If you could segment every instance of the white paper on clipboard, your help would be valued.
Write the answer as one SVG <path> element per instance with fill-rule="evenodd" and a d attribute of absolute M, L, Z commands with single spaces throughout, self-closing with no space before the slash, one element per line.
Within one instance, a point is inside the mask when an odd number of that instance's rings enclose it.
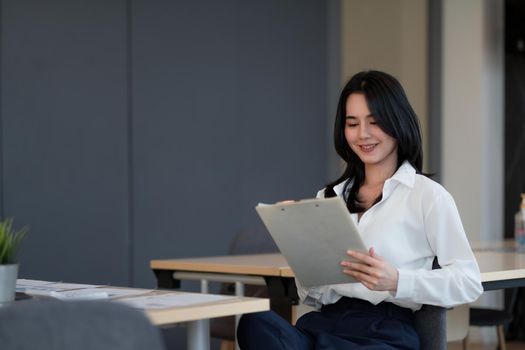
<path fill-rule="evenodd" d="M 328 198 L 308 199 L 295 202 L 289 201 L 269 205 L 263 204 L 256 205 L 256 210 L 302 286 L 307 287 L 332 284 L 350 283 L 357 282 L 351 277 L 342 273 L 341 261 L 350 259 L 345 252 L 349 249 L 364 252 L 368 251 L 355 224 L 354 223 L 343 199 L 339 197 Z"/>

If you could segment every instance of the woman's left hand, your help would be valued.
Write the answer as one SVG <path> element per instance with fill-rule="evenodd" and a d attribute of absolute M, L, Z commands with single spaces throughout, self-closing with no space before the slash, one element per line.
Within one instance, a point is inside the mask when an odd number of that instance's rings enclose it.
<path fill-rule="evenodd" d="M 345 260 L 341 262 L 341 266 L 343 266 L 343 273 L 353 277 L 367 287 L 368 289 L 378 291 L 391 291 L 395 292 L 397 290 L 398 276 L 398 270 L 392 266 L 381 257 L 375 254 L 374 248 L 373 247 L 369 249 L 369 255 L 351 250 L 347 251 L 347 255 L 356 260 L 354 261 L 349 261 Z"/>

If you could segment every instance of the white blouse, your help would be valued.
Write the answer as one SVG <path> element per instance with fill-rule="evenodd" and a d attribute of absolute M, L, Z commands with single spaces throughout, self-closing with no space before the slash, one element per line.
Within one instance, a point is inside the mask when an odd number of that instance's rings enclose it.
<path fill-rule="evenodd" d="M 359 283 L 353 283 L 304 288 L 296 281 L 299 296 L 304 303 L 318 308 L 322 305 L 334 303 L 343 296 L 359 298 L 377 304 L 383 301 L 391 302 L 400 306 L 417 310 L 424 304 L 428 304 L 449 307 L 475 301 L 483 292 L 478 265 L 470 247 L 453 198 L 441 185 L 422 175 L 416 174 L 415 169 L 406 161 L 392 177 L 386 180 L 383 189 L 382 199 L 366 211 L 359 220 L 357 214 L 351 214 L 367 247 L 374 247 L 376 254 L 384 258 L 399 271 L 397 293 L 385 291 L 371 291 Z M 335 194 L 341 196 L 345 182 L 334 187 Z M 432 270 L 432 261 L 437 256 L 441 269 Z M 324 197 L 324 190 L 320 190 L 317 197 Z"/>

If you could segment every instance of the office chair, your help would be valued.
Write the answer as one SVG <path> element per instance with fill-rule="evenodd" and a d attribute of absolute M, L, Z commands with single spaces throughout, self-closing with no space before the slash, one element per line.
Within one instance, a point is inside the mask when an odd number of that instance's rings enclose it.
<path fill-rule="evenodd" d="M 420 340 L 420 349 L 445 350 L 447 349 L 446 323 L 446 309 L 442 307 L 430 305 L 423 305 L 421 309 L 415 312 L 415 328 Z M 441 268 L 436 258 L 433 259 L 432 269 L 439 269 Z"/>
<path fill-rule="evenodd" d="M 415 312 L 415 328 L 420 340 L 420 349 L 445 350 L 447 349 L 446 325 L 446 308 L 430 305 L 423 305 L 421 309 Z"/>
<path fill-rule="evenodd" d="M 152 325 L 143 313 L 122 304 L 106 301 L 50 301 L 32 300 L 16 302 L 0 308 L 0 347 L 4 350 L 31 350 L 35 349 L 48 350 L 110 350 L 164 350 L 164 344 L 158 329 Z"/>

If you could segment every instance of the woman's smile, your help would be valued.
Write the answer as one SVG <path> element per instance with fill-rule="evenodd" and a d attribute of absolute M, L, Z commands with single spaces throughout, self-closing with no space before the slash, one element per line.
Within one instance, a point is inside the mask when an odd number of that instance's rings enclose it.
<path fill-rule="evenodd" d="M 346 113 L 345 136 L 349 146 L 366 165 L 383 165 L 390 167 L 397 165 L 397 142 L 394 138 L 383 131 L 376 121 L 375 117 L 369 109 L 365 96 L 360 93 L 354 93 L 348 96 L 346 104 Z"/>
<path fill-rule="evenodd" d="M 373 144 L 369 144 L 359 145 L 360 149 L 364 152 L 367 153 L 371 152 L 375 149 L 378 144 L 379 143 L 375 143 Z"/>

